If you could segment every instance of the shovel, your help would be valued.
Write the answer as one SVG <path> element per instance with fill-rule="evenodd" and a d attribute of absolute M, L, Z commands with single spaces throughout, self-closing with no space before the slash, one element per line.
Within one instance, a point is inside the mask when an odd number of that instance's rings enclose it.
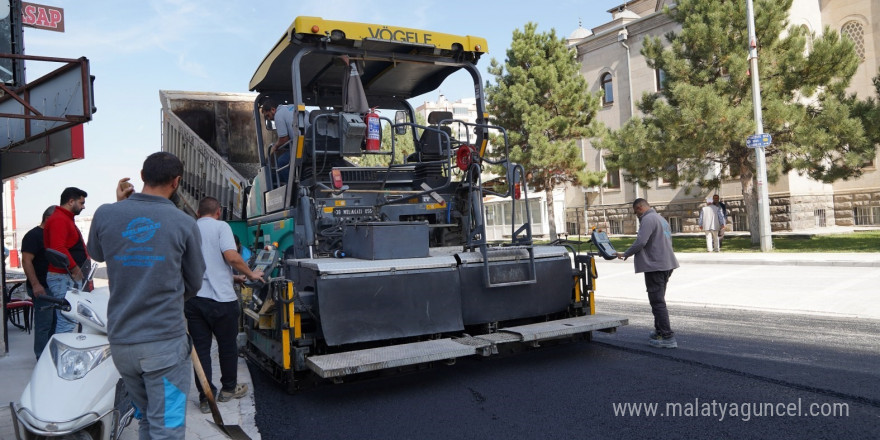
<path fill-rule="evenodd" d="M 193 346 L 191 354 L 194 369 L 208 401 L 212 414 L 215 426 L 233 440 L 251 440 L 249 436 L 245 433 L 241 427 L 237 425 L 224 425 L 221 415 L 209 383 L 206 377 L 198 356 Z"/>

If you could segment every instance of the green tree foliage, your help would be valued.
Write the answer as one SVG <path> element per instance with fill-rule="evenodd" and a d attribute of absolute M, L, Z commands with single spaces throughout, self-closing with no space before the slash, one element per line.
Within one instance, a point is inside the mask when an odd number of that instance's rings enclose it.
<path fill-rule="evenodd" d="M 604 173 L 586 172 L 577 140 L 595 135 L 599 125 L 595 119 L 600 99 L 589 92 L 587 82 L 579 73 L 580 64 L 576 60 L 574 52 L 568 48 L 564 40 L 556 36 L 555 30 L 545 33 L 536 33 L 537 24 L 529 22 L 522 30 L 514 30 L 511 46 L 506 53 L 507 59 L 503 65 L 493 59 L 488 70 L 495 78 L 496 84 L 486 86 L 488 106 L 492 123 L 507 129 L 511 160 L 524 166 L 530 190 L 545 191 L 548 200 L 550 233 L 551 239 L 556 239 L 552 191 L 557 186 L 567 182 L 574 185 L 591 186 L 600 183 Z M 503 137 L 493 136 L 494 152 L 499 153 L 503 144 Z"/>
<path fill-rule="evenodd" d="M 721 182 L 711 171 L 719 169 L 740 181 L 751 228 L 753 242 L 758 243 L 758 218 L 754 152 L 745 145 L 746 138 L 755 131 L 748 54 L 748 38 L 745 1 L 681 0 L 676 8 L 664 10 L 682 29 L 665 35 L 666 45 L 657 37 L 646 37 L 642 51 L 650 67 L 664 70 L 666 77 L 661 94 L 644 94 L 638 106 L 644 116 L 631 119 L 620 130 L 609 133 L 598 145 L 612 152 L 610 163 L 628 170 L 630 179 L 644 185 L 657 178 L 688 188 L 711 189 L 719 187 Z M 764 131 L 773 135 L 773 145 L 767 148 L 768 178 L 772 183 L 782 174 L 794 170 L 819 181 L 828 182 L 858 176 L 864 163 L 874 157 L 875 146 L 867 137 L 853 100 L 843 95 L 859 63 L 851 41 L 826 28 L 821 36 L 812 35 L 802 26 L 790 26 L 787 17 L 793 0 L 756 0 L 756 24 Z M 812 41 L 812 49 L 807 48 L 808 39 Z"/>
<path fill-rule="evenodd" d="M 851 106 L 853 115 L 861 120 L 867 136 L 871 143 L 875 145 L 880 144 L 880 113 L 880 70 L 878 70 L 878 75 L 872 79 L 875 89 L 875 96 L 860 101 L 855 94 L 849 96 L 845 99 L 847 104 Z"/>

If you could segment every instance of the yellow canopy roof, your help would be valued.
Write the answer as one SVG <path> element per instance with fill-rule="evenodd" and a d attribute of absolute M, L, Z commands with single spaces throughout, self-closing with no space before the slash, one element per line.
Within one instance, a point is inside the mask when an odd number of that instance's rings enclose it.
<path fill-rule="evenodd" d="M 263 92 L 284 92 L 292 89 L 291 65 L 295 55 L 304 50 L 311 51 L 299 66 L 304 97 L 315 91 L 341 87 L 341 79 L 345 73 L 345 65 L 335 60 L 341 54 L 348 54 L 358 62 L 367 96 L 394 96 L 407 98 L 429 92 L 437 88 L 448 75 L 462 68 L 462 63 L 475 64 L 481 55 L 489 50 L 486 40 L 480 37 L 455 35 L 393 26 L 327 20 L 317 17 L 298 17 L 263 60 L 251 79 L 249 89 Z M 448 62 L 455 59 L 458 64 Z"/>

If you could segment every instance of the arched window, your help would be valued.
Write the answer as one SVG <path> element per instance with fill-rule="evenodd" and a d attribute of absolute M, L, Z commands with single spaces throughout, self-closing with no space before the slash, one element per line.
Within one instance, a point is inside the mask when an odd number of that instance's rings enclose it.
<path fill-rule="evenodd" d="M 805 53 L 804 51 L 805 56 L 812 52 L 813 46 L 813 37 L 812 32 L 806 24 L 802 24 L 801 27 L 804 33 L 806 39 L 805 46 Z"/>
<path fill-rule="evenodd" d="M 857 54 L 863 63 L 865 59 L 864 27 L 860 22 L 853 20 L 844 24 L 841 29 L 840 34 L 850 39 L 853 43 Z"/>
<path fill-rule="evenodd" d="M 614 102 L 613 85 L 613 81 L 611 73 L 606 73 L 601 76 L 602 89 L 604 93 L 603 100 L 603 105 L 610 105 Z"/>

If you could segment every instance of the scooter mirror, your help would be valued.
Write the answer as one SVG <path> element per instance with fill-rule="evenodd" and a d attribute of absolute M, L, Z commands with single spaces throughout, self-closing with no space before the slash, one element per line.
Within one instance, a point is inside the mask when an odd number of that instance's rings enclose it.
<path fill-rule="evenodd" d="M 63 268 L 67 271 L 68 274 L 73 280 L 73 276 L 69 268 L 69 260 L 66 255 L 54 249 L 45 249 L 46 260 L 53 266 Z M 94 273 L 94 268 L 88 267 L 83 267 L 82 270 L 84 274 L 90 278 L 91 274 Z"/>
<path fill-rule="evenodd" d="M 95 277 L 96 271 L 98 267 L 98 263 L 94 262 L 89 259 L 83 266 L 85 267 L 86 264 L 88 264 L 88 271 L 84 270 L 87 274 L 85 281 L 86 283 L 90 281 Z"/>
<path fill-rule="evenodd" d="M 67 256 L 59 251 L 52 249 L 46 249 L 45 252 L 47 260 L 50 264 L 56 267 L 65 268 L 69 267 L 69 260 Z"/>

